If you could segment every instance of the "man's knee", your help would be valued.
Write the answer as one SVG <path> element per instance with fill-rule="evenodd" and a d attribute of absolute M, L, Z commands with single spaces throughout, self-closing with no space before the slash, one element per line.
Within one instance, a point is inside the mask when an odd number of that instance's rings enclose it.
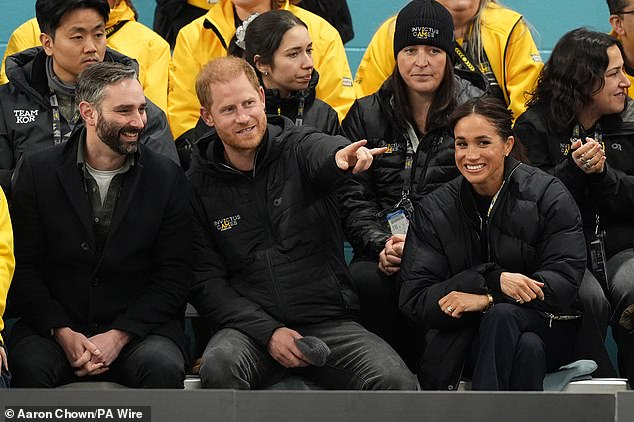
<path fill-rule="evenodd" d="M 399 357 L 389 358 L 382 361 L 377 368 L 376 376 L 366 382 L 366 389 L 371 390 L 418 390 L 418 384 L 417 379 Z"/>
<path fill-rule="evenodd" d="M 131 386 L 138 388 L 183 388 L 185 376 L 185 360 L 178 346 L 169 339 L 158 336 L 150 336 L 137 347 L 130 357 L 130 361 L 124 365 L 136 372 L 136 379 Z"/>
<path fill-rule="evenodd" d="M 60 374 L 66 371 L 70 372 L 70 364 L 63 358 L 63 354 L 55 353 L 56 344 L 51 340 L 37 335 L 33 335 L 24 338 L 11 348 L 9 352 L 9 361 L 11 366 L 12 382 L 12 387 L 25 388 L 48 388 L 55 387 L 61 383 L 59 378 Z"/>
<path fill-rule="evenodd" d="M 248 389 L 251 387 L 241 367 L 239 356 L 243 355 L 238 345 L 233 342 L 227 337 L 221 331 L 213 336 L 203 354 L 200 369 L 201 384 L 203 388 L 215 388 Z"/>

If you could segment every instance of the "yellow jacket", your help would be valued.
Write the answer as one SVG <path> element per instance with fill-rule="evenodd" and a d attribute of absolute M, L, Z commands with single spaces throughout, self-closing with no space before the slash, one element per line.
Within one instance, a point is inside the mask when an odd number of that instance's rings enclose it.
<path fill-rule="evenodd" d="M 2 189 L 0 189 L 0 333 L 4 328 L 3 315 L 6 305 L 6 300 L 13 275 L 15 266 L 13 235 L 12 227 L 6 198 Z M 4 343 L 0 334 L 0 346 Z"/>
<path fill-rule="evenodd" d="M 122 0 L 116 7 L 110 10 L 109 19 L 106 25 L 107 30 L 122 21 L 129 21 L 107 38 L 107 46 L 138 61 L 139 65 L 139 79 L 144 89 L 145 95 L 164 111 L 167 111 L 167 97 L 168 77 L 170 58 L 170 48 L 168 43 L 160 36 L 142 24 L 134 20 L 134 11 Z M 0 85 L 7 82 L 4 66 L 5 59 L 10 55 L 32 47 L 40 45 L 39 36 L 41 32 L 36 19 L 32 18 L 16 29 L 11 36 L 5 51 L 0 78 Z"/>
<path fill-rule="evenodd" d="M 182 28 L 177 37 L 170 70 L 170 80 L 168 103 L 170 125 L 175 138 L 194 127 L 199 117 L 200 105 L 195 92 L 195 80 L 200 69 L 212 59 L 226 55 L 226 48 L 235 33 L 233 5 L 230 0 L 221 0 L 204 15 Z M 350 69 L 343 45 L 337 30 L 322 18 L 296 6 L 287 3 L 283 6 L 307 24 L 314 48 L 313 53 L 314 66 L 321 76 L 316 91 L 316 96 L 334 108 L 342 120 L 355 99 Z"/>
<path fill-rule="evenodd" d="M 531 92 L 543 66 L 542 61 L 529 29 L 520 14 L 492 2 L 483 12 L 481 32 L 483 46 L 499 85 L 503 92 L 506 101 L 516 118 L 524 111 L 527 98 L 524 93 Z M 396 17 L 394 16 L 383 23 L 373 37 L 360 63 L 355 79 L 356 96 L 360 98 L 374 93 L 393 71 L 395 64 L 393 48 L 393 38 Z"/>

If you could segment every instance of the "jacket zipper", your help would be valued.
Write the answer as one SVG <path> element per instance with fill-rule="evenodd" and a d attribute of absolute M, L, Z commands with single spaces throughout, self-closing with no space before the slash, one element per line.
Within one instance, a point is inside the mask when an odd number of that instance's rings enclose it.
<path fill-rule="evenodd" d="M 282 300 L 281 292 L 274 273 L 270 250 L 274 245 L 273 236 L 269 222 L 267 208 L 266 200 L 257 194 L 257 187 L 255 193 L 257 199 L 260 205 L 259 209 L 261 220 L 264 224 L 265 230 L 267 237 L 266 263 L 267 265 L 268 277 L 275 297 L 275 301 L 279 310 L 282 323 L 288 320 Z M 255 178 L 256 173 L 257 160 L 260 150 L 259 148 L 254 159 L 254 167 L 252 172 L 252 176 L 254 187 L 256 183 Z"/>
<path fill-rule="evenodd" d="M 499 207 L 496 207 L 497 200 L 502 193 L 502 191 L 506 183 L 506 181 L 510 179 L 512 175 L 515 171 L 521 164 L 519 164 L 511 170 L 509 174 L 504 180 L 498 191 L 494 196 L 487 215 L 486 234 L 487 232 L 487 261 L 491 261 L 491 247 L 490 236 L 491 218 L 493 217 L 494 213 Z"/>
<path fill-rule="evenodd" d="M 436 153 L 438 149 L 438 145 L 444 140 L 444 136 L 440 136 L 439 140 L 438 138 L 433 138 L 431 147 L 428 152 L 423 166 L 422 172 L 419 176 L 422 183 L 425 184 L 425 178 L 429 163 L 431 159 L 432 155 Z M 416 167 L 415 163 L 417 162 L 418 152 L 420 150 L 422 142 L 421 142 L 416 150 L 416 151 L 412 160 L 412 167 L 410 170 L 411 177 L 410 178 L 410 185 L 408 188 L 411 193 L 413 182 L 415 179 L 415 171 Z"/>

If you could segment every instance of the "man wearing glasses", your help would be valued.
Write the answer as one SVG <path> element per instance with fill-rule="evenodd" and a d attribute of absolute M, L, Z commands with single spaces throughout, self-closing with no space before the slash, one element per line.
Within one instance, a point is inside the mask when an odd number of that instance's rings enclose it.
<path fill-rule="evenodd" d="M 612 28 L 610 35 L 617 39 L 621 42 L 624 61 L 625 72 L 627 76 L 632 84 L 628 90 L 628 95 L 634 98 L 634 0 L 606 0 L 610 14 L 609 21 Z"/>

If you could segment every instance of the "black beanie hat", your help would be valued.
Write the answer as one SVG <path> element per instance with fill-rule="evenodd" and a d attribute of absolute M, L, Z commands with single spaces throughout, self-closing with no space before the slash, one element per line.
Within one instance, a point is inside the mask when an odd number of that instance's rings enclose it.
<path fill-rule="evenodd" d="M 394 38 L 394 54 L 395 58 L 402 49 L 411 45 L 430 45 L 435 46 L 447 52 L 449 57 L 453 57 L 453 36 L 454 28 L 452 16 L 448 10 L 440 4 L 434 0 L 413 0 L 399 12 L 396 20 Z"/>

